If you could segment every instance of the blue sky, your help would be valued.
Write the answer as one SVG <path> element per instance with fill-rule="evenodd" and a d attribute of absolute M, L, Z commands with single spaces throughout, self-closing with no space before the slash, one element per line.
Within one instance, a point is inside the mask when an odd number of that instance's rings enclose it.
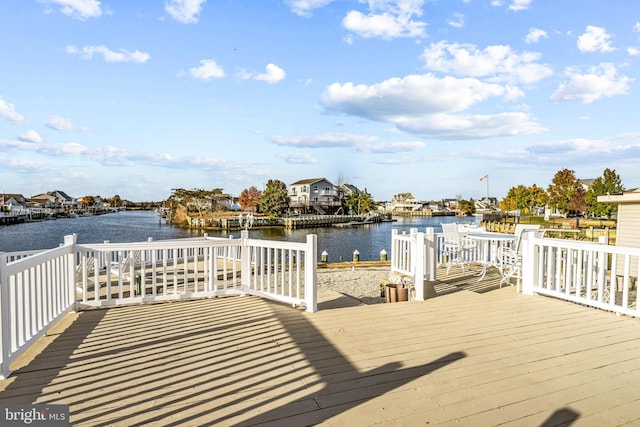
<path fill-rule="evenodd" d="M 596 178 L 607 168 L 615 169 L 628 189 L 640 186 L 640 125 L 637 120 L 640 53 L 640 1 L 553 0 L 157 0 L 13 0 L 0 4 L 0 191 L 30 196 L 57 188 L 73 196 L 118 194 L 129 200 L 162 200 L 169 196 L 172 188 L 221 188 L 235 196 L 251 185 L 261 188 L 268 179 L 279 179 L 288 184 L 304 178 L 323 177 L 335 182 L 340 176 L 360 188 L 366 187 L 376 200 L 389 200 L 395 193 L 410 192 L 422 200 L 457 196 L 479 198 L 489 194 L 502 199 L 511 186 L 536 184 L 546 188 L 558 169 L 573 168 L 578 178 Z"/>

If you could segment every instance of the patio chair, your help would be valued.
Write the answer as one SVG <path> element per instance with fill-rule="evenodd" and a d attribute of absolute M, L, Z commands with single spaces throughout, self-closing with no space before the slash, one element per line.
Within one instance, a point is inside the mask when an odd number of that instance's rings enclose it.
<path fill-rule="evenodd" d="M 477 244 L 472 241 L 465 241 L 459 233 L 458 225 L 454 223 L 444 224 L 441 224 L 444 236 L 444 240 L 442 248 L 442 252 L 446 255 L 448 260 L 447 275 L 448 275 L 451 268 L 455 265 L 459 265 L 462 269 L 462 273 L 465 274 L 465 264 L 471 264 L 470 260 L 472 259 L 471 253 L 476 250 Z"/>
<path fill-rule="evenodd" d="M 540 228 L 540 225 L 527 224 L 517 224 L 515 230 L 515 241 L 512 247 L 502 246 L 498 248 L 497 255 L 498 260 L 502 277 L 500 284 L 501 288 L 503 283 L 512 284 L 511 279 L 516 278 L 516 292 L 520 291 L 522 271 L 522 261 L 521 244 L 524 233 L 538 232 Z"/>
<path fill-rule="evenodd" d="M 141 264 L 140 260 L 141 258 L 141 250 L 134 250 L 129 252 L 129 253 L 125 258 L 120 261 L 112 261 L 110 265 L 110 270 L 111 274 L 117 276 L 121 276 L 126 280 L 132 281 L 131 272 L 132 264 L 134 269 L 139 268 Z"/>
<path fill-rule="evenodd" d="M 88 290 L 92 290 L 95 286 L 94 279 L 94 273 L 96 262 L 95 257 L 91 256 L 83 259 L 76 267 L 75 276 L 76 290 L 79 292 L 83 292 L 83 275 L 86 270 L 87 276 Z"/>

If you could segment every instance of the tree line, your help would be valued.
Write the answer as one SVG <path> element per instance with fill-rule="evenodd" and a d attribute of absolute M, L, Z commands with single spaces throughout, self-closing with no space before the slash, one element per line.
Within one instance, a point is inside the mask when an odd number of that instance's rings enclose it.
<path fill-rule="evenodd" d="M 290 214 L 290 200 L 286 183 L 276 179 L 269 179 L 263 191 L 259 190 L 254 186 L 244 189 L 237 198 L 242 211 L 260 213 L 270 217 L 282 217 Z M 212 190 L 193 189 L 189 190 L 179 188 L 172 189 L 172 193 L 165 203 L 175 207 L 180 206 L 184 208 L 189 212 L 199 212 L 208 211 L 215 212 L 229 210 L 223 202 L 233 199 L 230 195 L 225 193 L 219 187 Z M 356 189 L 353 193 L 344 197 L 341 201 L 345 212 L 361 214 L 375 210 L 376 206 L 372 196 L 366 189 L 362 191 Z"/>
<path fill-rule="evenodd" d="M 613 170 L 606 168 L 601 176 L 596 178 L 586 190 L 575 174 L 575 171 L 565 168 L 556 173 L 546 190 L 534 184 L 529 187 L 521 185 L 510 188 L 507 194 L 499 203 L 500 209 L 506 212 L 518 210 L 530 213 L 537 208 L 550 207 L 562 214 L 573 212 L 577 214 L 600 218 L 605 217 L 609 219 L 617 212 L 617 203 L 604 203 L 596 201 L 599 195 L 623 193 L 624 189 L 620 176 Z"/>

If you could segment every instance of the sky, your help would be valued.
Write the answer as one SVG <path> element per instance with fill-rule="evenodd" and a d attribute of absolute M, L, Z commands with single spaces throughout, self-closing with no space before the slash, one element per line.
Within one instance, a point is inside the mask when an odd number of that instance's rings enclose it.
<path fill-rule="evenodd" d="M 640 133 L 638 83 L 640 72 L 640 2 L 635 0 L 352 0 L 3 0 L 0 4 L 0 191 L 28 196 L 59 189 L 74 197 L 94 195 L 140 201 L 164 201 L 174 188 L 222 189 L 235 197 L 252 185 L 261 190 L 270 178 L 290 184 L 306 178 L 325 178 L 334 183 L 341 180 L 368 191 L 376 201 L 390 200 L 395 194 L 409 192 L 419 199 L 503 197 L 512 186 L 536 184 L 546 189 L 556 172 L 567 167 L 580 179 L 599 178 L 607 167 L 616 171 L 626 188 L 640 187 Z"/>

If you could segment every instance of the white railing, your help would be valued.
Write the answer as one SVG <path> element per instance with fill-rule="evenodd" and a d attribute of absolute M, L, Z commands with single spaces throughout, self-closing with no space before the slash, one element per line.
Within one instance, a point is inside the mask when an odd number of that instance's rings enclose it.
<path fill-rule="evenodd" d="M 253 269 L 253 274 L 249 271 L 243 271 L 243 292 L 249 294 L 285 302 L 294 305 L 303 305 L 307 307 L 307 311 L 316 311 L 317 290 L 315 285 L 317 281 L 317 236 L 308 234 L 306 243 L 298 243 L 247 239 L 246 246 L 249 250 L 243 252 L 242 268 Z"/>
<path fill-rule="evenodd" d="M 622 314 L 640 317 L 640 294 L 638 290 L 638 267 L 640 263 L 640 248 L 632 248 L 606 245 L 606 239 L 599 243 L 536 237 L 532 235 L 524 239 L 521 247 L 523 263 L 523 293 L 546 295 Z M 398 234 L 397 230 L 392 230 L 391 259 L 391 271 L 406 275 L 415 284 L 419 283 L 419 276 L 426 280 L 435 280 L 435 265 L 443 265 L 447 262 L 442 250 L 443 235 L 439 234 L 432 234 L 432 230 L 427 229 L 425 234 L 413 229 L 410 234 Z M 482 260 L 483 255 L 481 245 L 478 245 L 478 249 L 470 254 L 470 261 Z M 416 285 L 416 299 L 421 300 L 425 296 L 420 294 L 422 287 Z"/>
<path fill-rule="evenodd" d="M 309 235 L 304 243 L 257 240 L 248 238 L 248 232 L 242 231 L 240 239 L 196 238 L 128 243 L 76 244 L 75 235 L 65 237 L 65 244 L 59 248 L 37 252 L 32 255 L 4 253 L 0 257 L 0 326 L 1 336 L 0 360 L 2 373 L 6 378 L 10 373 L 9 365 L 64 314 L 73 309 L 117 306 L 175 300 L 232 295 L 254 295 L 303 307 L 310 312 L 317 311 L 316 269 L 317 265 L 316 235 Z"/>
<path fill-rule="evenodd" d="M 422 302 L 425 298 L 423 282 L 427 280 L 431 281 L 436 279 L 437 254 L 438 242 L 433 228 L 427 227 L 424 233 L 420 232 L 416 229 L 411 229 L 409 234 L 399 234 L 397 229 L 392 230 L 391 247 L 391 272 L 400 274 L 406 276 L 410 282 L 414 284 L 415 290 L 415 299 Z"/>
<path fill-rule="evenodd" d="M 531 237 L 523 246 L 523 293 L 547 295 L 602 309 L 633 316 L 640 316 L 640 296 L 637 291 L 638 263 L 640 259 L 640 248 L 612 246 L 607 244 L 557 239 Z"/>
<path fill-rule="evenodd" d="M 32 343 L 48 331 L 54 323 L 73 308 L 75 297 L 72 286 L 74 266 L 74 248 L 72 239 L 65 238 L 65 246 L 41 252 L 7 263 L 7 253 L 0 257 L 0 319 L 1 345 L 0 349 L 2 374 L 6 379 L 10 372 L 9 367 L 11 362 L 21 355 Z"/>
<path fill-rule="evenodd" d="M 0 252 L 0 257 L 2 257 L 5 263 L 8 263 L 16 261 L 22 258 L 25 258 L 31 256 L 43 251 L 41 250 L 31 250 L 29 251 L 4 252 Z"/>

